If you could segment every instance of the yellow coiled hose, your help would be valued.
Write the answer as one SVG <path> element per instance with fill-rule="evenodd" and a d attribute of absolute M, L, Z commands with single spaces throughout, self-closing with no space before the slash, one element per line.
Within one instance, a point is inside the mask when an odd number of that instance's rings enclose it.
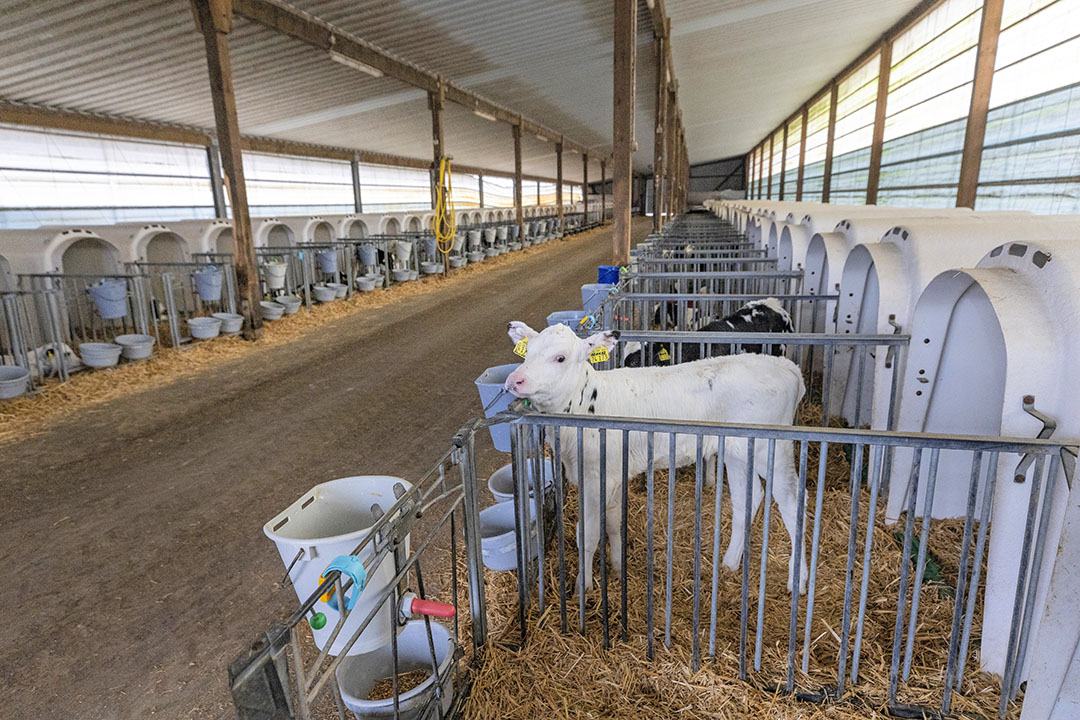
<path fill-rule="evenodd" d="M 438 250 L 447 256 L 452 250 L 456 229 L 456 215 L 452 195 L 451 168 L 450 158 L 444 156 L 440 161 L 434 222 L 434 229 Z"/>

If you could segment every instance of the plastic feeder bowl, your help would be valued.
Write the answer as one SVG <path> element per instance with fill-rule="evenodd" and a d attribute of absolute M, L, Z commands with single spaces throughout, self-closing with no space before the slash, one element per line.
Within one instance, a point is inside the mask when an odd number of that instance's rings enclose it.
<path fill-rule="evenodd" d="M 355 281 L 358 290 L 362 292 L 370 292 L 374 290 L 376 286 L 375 280 L 364 277 L 358 277 Z"/>
<path fill-rule="evenodd" d="M 122 357 L 133 360 L 148 358 L 151 354 L 155 339 L 153 336 L 141 334 L 128 334 L 115 337 L 114 339 L 115 343 L 122 346 Z"/>
<path fill-rule="evenodd" d="M 501 571 L 517 569 L 518 546 L 515 531 L 514 502 L 501 502 L 481 510 L 479 514 L 482 556 L 485 566 L 492 570 Z M 538 554 L 538 541 L 535 524 L 535 505 L 529 504 L 530 527 L 528 532 L 531 555 L 535 559 Z"/>
<path fill-rule="evenodd" d="M 492 417 L 501 412 L 508 409 L 511 402 L 514 398 L 510 392 L 503 389 L 507 377 L 520 365 L 515 363 L 491 367 L 485 370 L 475 381 L 486 417 Z M 510 429 L 506 423 L 489 426 L 489 430 L 495 449 L 501 452 L 510 452 Z"/>
<path fill-rule="evenodd" d="M 408 281 L 411 277 L 411 271 L 407 269 L 392 269 L 391 272 L 394 283 L 400 283 Z"/>
<path fill-rule="evenodd" d="M 335 294 L 335 299 L 341 299 L 346 297 L 348 290 L 348 284 L 336 283 L 331 282 L 326 284 L 326 287 L 333 289 Z"/>
<path fill-rule="evenodd" d="M 483 261 L 486 256 L 484 252 L 476 251 L 472 251 L 467 253 L 468 263 L 478 263 Z"/>
<path fill-rule="evenodd" d="M 581 285 L 582 306 L 585 313 L 591 315 L 597 311 L 607 297 L 611 289 L 616 286 L 610 284 L 600 283 Z"/>
<path fill-rule="evenodd" d="M 302 302 L 300 297 L 292 295 L 284 295 L 276 297 L 274 301 L 284 306 L 284 314 L 293 314 L 299 311 Z"/>
<path fill-rule="evenodd" d="M 79 347 L 79 353 L 82 363 L 93 368 L 103 368 L 115 366 L 119 361 L 123 347 L 113 343 L 82 343 Z"/>
<path fill-rule="evenodd" d="M 423 262 L 421 265 L 421 269 L 423 273 L 428 275 L 435 274 L 442 272 L 442 264 L 434 262 Z"/>
<path fill-rule="evenodd" d="M 197 339 L 210 339 L 218 336 L 223 323 L 220 319 L 212 317 L 197 317 L 189 319 L 187 324 L 192 336 Z"/>
<path fill-rule="evenodd" d="M 451 268 L 460 268 L 466 265 L 466 258 L 459 256 L 453 256 L 449 258 L 449 263 Z"/>
<path fill-rule="evenodd" d="M 336 671 L 336 676 L 344 704 L 360 720 L 369 718 L 388 719 L 394 718 L 394 697 L 378 700 L 366 699 L 377 682 L 394 674 L 392 649 L 389 644 L 370 652 L 360 655 L 351 655 L 342 661 Z M 424 620 L 410 620 L 397 635 L 398 673 L 404 673 L 416 670 L 426 671 L 429 676 L 416 687 L 398 696 L 399 720 L 418 720 L 434 694 L 437 680 L 432 674 L 432 653 Z M 432 621 L 430 625 L 438 673 L 443 679 L 440 686 L 442 714 L 447 717 L 453 700 L 453 673 L 448 672 L 454 657 L 455 643 L 450 631 L 440 623 Z M 429 717 L 437 717 L 438 713 L 432 709 Z"/>
<path fill-rule="evenodd" d="M 262 317 L 265 320 L 276 320 L 281 318 L 285 310 L 285 306 L 279 303 L 270 301 L 260 301 L 260 305 Z"/>
<path fill-rule="evenodd" d="M 496 502 L 505 502 L 514 499 L 514 483 L 512 471 L 512 464 L 506 464 L 495 471 L 488 479 L 488 486 Z M 554 481 L 554 468 L 550 458 L 546 458 L 542 461 L 541 472 L 544 487 L 550 486 Z M 531 497 L 535 486 L 533 463 L 531 458 L 527 464 L 528 472 L 529 493 Z"/>
<path fill-rule="evenodd" d="M 30 376 L 28 369 L 17 366 L 0 366 L 0 399 L 11 399 L 20 396 L 26 392 L 29 386 L 29 382 Z"/>
<path fill-rule="evenodd" d="M 336 299 L 336 293 L 335 289 L 326 285 L 315 285 L 313 288 L 313 293 L 316 300 L 321 303 L 327 303 Z"/>
<path fill-rule="evenodd" d="M 222 321 L 221 333 L 228 335 L 232 335 L 238 333 L 242 328 L 244 316 L 238 314 L 228 313 L 213 313 L 212 317 L 216 318 Z M 265 318 L 265 308 L 263 314 Z"/>

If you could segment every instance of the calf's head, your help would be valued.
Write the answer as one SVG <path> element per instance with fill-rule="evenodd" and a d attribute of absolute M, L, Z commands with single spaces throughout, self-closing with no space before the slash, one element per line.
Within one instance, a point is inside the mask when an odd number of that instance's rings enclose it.
<path fill-rule="evenodd" d="M 538 333 L 520 320 L 508 323 L 508 335 L 515 344 L 528 339 L 525 361 L 505 380 L 505 388 L 517 397 L 527 398 L 540 410 L 554 410 L 564 406 L 571 394 L 580 388 L 588 371 L 590 352 L 602 347 L 612 351 L 618 338 L 618 331 L 598 332 L 582 340 L 568 327 L 562 324 L 549 327 Z"/>

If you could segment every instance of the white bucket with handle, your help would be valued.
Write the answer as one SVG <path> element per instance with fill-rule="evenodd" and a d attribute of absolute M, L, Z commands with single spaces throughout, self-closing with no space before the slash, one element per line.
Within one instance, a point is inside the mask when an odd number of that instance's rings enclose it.
<path fill-rule="evenodd" d="M 386 513 L 397 501 L 397 496 L 412 486 L 400 478 L 388 476 L 353 476 L 318 484 L 264 525 L 264 532 L 276 545 L 299 600 L 303 602 L 319 587 L 324 571 L 337 556 L 351 554 L 369 532 L 378 519 L 372 509 L 377 504 Z M 395 574 L 393 556 L 389 552 L 376 567 L 372 567 L 374 548 L 369 544 L 358 555 L 367 570 L 365 586 L 329 651 L 330 655 L 337 655 L 381 598 L 382 606 L 347 654 L 354 655 L 371 651 L 390 643 L 392 604 L 386 594 Z M 326 622 L 321 628 L 312 627 L 315 645 L 323 650 L 339 620 L 341 605 L 335 596 L 330 604 L 321 598 L 314 605 L 313 612 L 325 614 Z M 349 588 L 344 594 L 350 598 L 355 591 Z M 403 550 L 409 552 L 408 537 Z"/>

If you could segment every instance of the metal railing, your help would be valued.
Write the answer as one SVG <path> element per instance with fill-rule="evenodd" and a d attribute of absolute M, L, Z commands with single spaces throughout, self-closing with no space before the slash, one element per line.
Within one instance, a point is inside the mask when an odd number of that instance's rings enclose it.
<path fill-rule="evenodd" d="M 43 386 L 47 378 L 53 377 L 65 382 L 77 361 L 66 339 L 63 314 L 64 298 L 60 289 L 39 289 L 35 290 L 13 290 L 0 293 L 0 365 L 18 366 L 28 370 L 28 389 Z"/>
<path fill-rule="evenodd" d="M 90 275 L 86 274 L 38 273 L 18 275 L 19 289 L 36 292 L 52 289 L 58 290 L 64 299 L 60 309 L 64 341 L 74 344 L 86 342 L 112 342 L 117 336 L 132 333 L 152 335 L 160 341 L 156 325 L 151 326 L 150 320 L 153 316 L 149 283 L 150 277 L 142 273 Z M 124 316 L 108 319 L 102 318 L 89 293 L 91 286 L 97 285 L 103 281 L 121 281 L 124 285 Z"/>

